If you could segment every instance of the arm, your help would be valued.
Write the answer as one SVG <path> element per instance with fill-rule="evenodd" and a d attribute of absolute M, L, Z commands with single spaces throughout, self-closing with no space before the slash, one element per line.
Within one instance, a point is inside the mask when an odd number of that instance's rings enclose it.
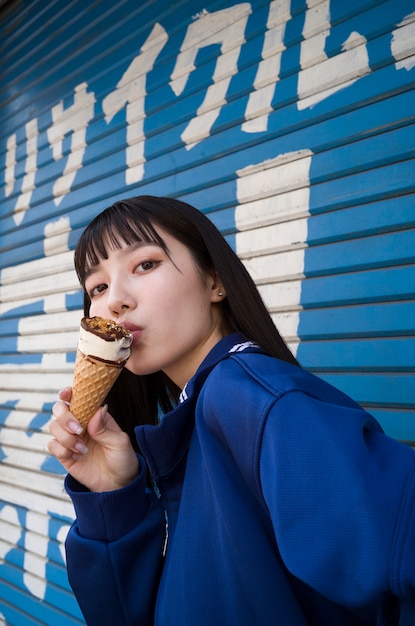
<path fill-rule="evenodd" d="M 49 428 L 53 436 L 48 445 L 50 452 L 55 455 L 69 473 L 66 482 L 66 488 L 73 501 L 77 518 L 70 531 L 66 542 L 68 577 L 89 626 L 101 626 L 106 623 L 122 626 L 139 624 L 143 626 L 153 624 L 155 601 L 162 564 L 162 554 L 165 531 L 164 512 L 154 492 L 146 489 L 146 465 L 144 459 L 137 456 L 132 447 L 128 435 L 124 434 L 104 408 L 98 410 L 90 422 L 86 433 L 79 435 L 80 428 L 67 406 L 71 392 L 67 389 L 60 393 L 60 401 L 53 406 L 54 419 Z"/>
<path fill-rule="evenodd" d="M 140 458 L 141 473 L 133 483 L 117 491 L 96 494 L 86 491 L 69 476 L 66 480 L 66 488 L 74 503 L 77 518 L 68 535 L 66 544 L 68 577 L 88 626 L 101 626 L 105 624 L 152 626 L 154 622 L 154 609 L 163 559 L 162 555 L 165 533 L 164 513 L 155 494 L 145 488 L 145 462 Z"/>
<path fill-rule="evenodd" d="M 385 436 L 370 416 L 361 409 L 323 402 L 304 393 L 294 392 L 285 395 L 274 404 L 268 416 L 263 432 L 260 463 L 260 477 L 263 494 L 271 516 L 280 553 L 288 569 L 298 578 L 334 602 L 346 607 L 373 606 L 389 593 L 411 600 L 415 600 L 415 570 L 413 566 L 415 555 L 415 453 L 410 448 Z"/>

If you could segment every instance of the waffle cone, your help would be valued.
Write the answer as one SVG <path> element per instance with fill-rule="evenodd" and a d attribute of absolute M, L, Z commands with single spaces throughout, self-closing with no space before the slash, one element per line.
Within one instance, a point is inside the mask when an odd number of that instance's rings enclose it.
<path fill-rule="evenodd" d="M 125 362 L 120 364 L 104 362 L 84 354 L 78 350 L 75 364 L 72 395 L 70 409 L 85 431 L 90 420 L 95 413 L 104 401 L 109 391 L 115 382 L 122 370 Z"/>

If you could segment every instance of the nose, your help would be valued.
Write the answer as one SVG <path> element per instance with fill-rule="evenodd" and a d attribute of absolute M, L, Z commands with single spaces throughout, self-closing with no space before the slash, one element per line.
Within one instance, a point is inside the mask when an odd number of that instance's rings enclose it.
<path fill-rule="evenodd" d="M 109 292 L 107 301 L 107 305 L 110 313 L 118 317 L 122 315 L 125 311 L 133 309 L 136 307 L 136 302 L 134 297 L 128 289 L 121 283 L 113 283 L 109 288 Z"/>

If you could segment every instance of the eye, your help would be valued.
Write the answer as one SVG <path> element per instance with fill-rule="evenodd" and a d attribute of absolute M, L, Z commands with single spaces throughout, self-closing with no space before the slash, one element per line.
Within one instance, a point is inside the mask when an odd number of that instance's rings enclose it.
<path fill-rule="evenodd" d="M 92 301 L 93 297 L 94 297 L 98 295 L 107 289 L 107 285 L 103 283 L 93 287 L 92 289 L 88 290 L 88 295 Z"/>
<path fill-rule="evenodd" d="M 150 260 L 145 260 L 141 262 L 136 266 L 135 271 L 140 272 L 146 272 L 155 268 L 158 264 L 158 262 Z"/>

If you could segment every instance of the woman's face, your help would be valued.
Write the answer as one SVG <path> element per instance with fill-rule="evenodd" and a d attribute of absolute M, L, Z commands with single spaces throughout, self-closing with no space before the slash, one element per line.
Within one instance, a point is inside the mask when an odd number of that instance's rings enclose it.
<path fill-rule="evenodd" d="M 159 227 L 159 233 L 167 245 L 168 254 L 155 243 L 141 242 L 131 245 L 123 244 L 120 249 L 108 247 L 108 259 L 103 259 L 87 273 L 85 288 L 91 300 L 90 314 L 112 319 L 122 324 L 133 332 L 134 337 L 131 355 L 126 366 L 133 373 L 142 375 L 162 370 L 181 388 L 194 373 L 211 348 L 226 334 L 225 324 L 219 302 L 224 296 L 224 290 L 216 275 L 203 273 L 197 266 L 188 248 Z"/>

